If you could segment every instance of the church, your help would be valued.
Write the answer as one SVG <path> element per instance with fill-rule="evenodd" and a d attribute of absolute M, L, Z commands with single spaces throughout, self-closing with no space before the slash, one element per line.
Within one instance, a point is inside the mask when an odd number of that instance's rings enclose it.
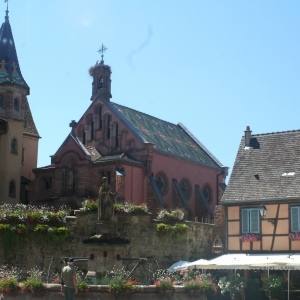
<path fill-rule="evenodd" d="M 117 193 L 116 203 L 147 204 L 150 212 L 155 216 L 161 208 L 183 208 L 186 213 L 185 219 L 192 220 L 213 217 L 214 208 L 218 203 L 225 186 L 225 181 L 228 168 L 222 165 L 218 159 L 182 124 L 173 124 L 162 120 L 111 101 L 111 68 L 103 62 L 103 54 L 106 49 L 103 45 L 101 49 L 102 59 L 88 70 L 92 79 L 92 95 L 90 99 L 90 104 L 79 120 L 70 122 L 71 131 L 52 157 L 50 165 L 32 170 L 37 178 L 30 184 L 30 199 L 32 203 L 45 203 L 53 205 L 66 204 L 77 208 L 84 199 L 97 199 L 99 189 L 103 177 L 107 177 L 111 189 Z"/>
<path fill-rule="evenodd" d="M 16 203 L 20 202 L 40 205 L 44 204 L 58 206 L 65 204 L 77 209 L 85 199 L 97 199 L 99 188 L 102 183 L 102 178 L 106 177 L 112 191 L 116 193 L 116 203 L 147 204 L 149 210 L 155 217 L 162 208 L 182 208 L 186 213 L 185 220 L 211 219 L 224 191 L 228 168 L 221 163 L 182 123 L 174 124 L 111 101 L 112 96 L 111 85 L 111 67 L 105 63 L 103 58 L 106 48 L 102 45 L 99 51 L 102 59 L 88 70 L 92 80 L 92 95 L 87 102 L 87 108 L 80 119 L 71 121 L 71 131 L 51 159 L 50 165 L 36 168 L 39 135 L 33 120 L 28 103 L 29 87 L 22 76 L 18 60 L 7 11 L 0 35 L 0 177 L 0 198 L 3 202 Z"/>
<path fill-rule="evenodd" d="M 29 183 L 35 178 L 32 169 L 37 167 L 38 141 L 40 137 L 34 122 L 27 97 L 30 93 L 30 89 L 23 77 L 21 72 L 11 28 L 7 9 L 4 23 L 2 25 L 0 31 L 0 201 L 6 203 L 16 204 L 20 202 L 27 204 L 29 195 Z"/>

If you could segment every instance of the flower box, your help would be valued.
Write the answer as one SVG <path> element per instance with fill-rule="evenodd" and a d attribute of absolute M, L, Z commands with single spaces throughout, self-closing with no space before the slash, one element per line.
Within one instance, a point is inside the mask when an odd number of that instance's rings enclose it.
<path fill-rule="evenodd" d="M 258 234 L 243 234 L 239 239 L 243 242 L 252 242 L 259 241 L 261 240 L 261 236 Z"/>
<path fill-rule="evenodd" d="M 289 234 L 289 239 L 293 241 L 298 240 L 300 240 L 300 232 L 293 232 Z"/>

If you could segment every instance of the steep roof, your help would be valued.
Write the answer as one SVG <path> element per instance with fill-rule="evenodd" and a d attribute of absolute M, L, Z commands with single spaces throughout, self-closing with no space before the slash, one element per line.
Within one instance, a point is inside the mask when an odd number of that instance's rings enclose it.
<path fill-rule="evenodd" d="M 39 134 L 36 127 L 35 123 L 33 119 L 28 101 L 26 97 L 25 96 L 24 105 L 24 118 L 25 122 L 24 129 L 23 133 L 29 135 L 34 136 L 40 138 Z"/>
<path fill-rule="evenodd" d="M 8 15 L 8 11 L 6 11 L 5 21 L 2 25 L 0 31 L 0 84 L 13 84 L 29 89 L 29 87 L 25 81 L 21 73 L 14 41 Z"/>
<path fill-rule="evenodd" d="M 181 124 L 176 125 L 124 106 L 111 102 L 109 102 L 123 118 L 123 121 L 132 128 L 135 133 L 139 136 L 142 142 L 147 142 L 155 144 L 154 149 L 165 154 L 176 156 L 182 159 L 191 161 L 219 169 L 222 165 L 193 135 Z"/>
<path fill-rule="evenodd" d="M 296 197 L 300 197 L 300 130 L 292 131 L 252 135 L 250 146 L 245 148 L 245 138 L 242 137 L 230 179 L 227 187 L 222 198 L 222 202 L 237 201 L 247 201 L 263 199 L 280 199 Z"/>

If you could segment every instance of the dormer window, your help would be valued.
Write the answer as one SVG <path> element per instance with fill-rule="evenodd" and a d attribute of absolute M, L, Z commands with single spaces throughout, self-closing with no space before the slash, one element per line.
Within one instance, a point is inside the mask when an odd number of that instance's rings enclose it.
<path fill-rule="evenodd" d="M 20 109 L 20 105 L 19 100 L 20 99 L 16 98 L 14 100 L 14 109 L 15 111 L 19 111 Z"/>

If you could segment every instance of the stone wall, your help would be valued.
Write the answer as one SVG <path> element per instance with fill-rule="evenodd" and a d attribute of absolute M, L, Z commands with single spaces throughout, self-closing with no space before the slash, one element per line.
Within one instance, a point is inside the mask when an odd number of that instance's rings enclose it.
<path fill-rule="evenodd" d="M 154 258 L 158 261 L 160 268 L 167 268 L 175 262 L 182 260 L 186 260 L 193 261 L 202 258 L 208 259 L 213 257 L 211 249 L 216 234 L 222 236 L 223 227 L 213 224 L 205 224 L 186 221 L 185 224 L 189 225 L 189 233 L 187 238 L 180 241 L 173 238 L 165 238 L 156 233 L 156 226 L 159 222 L 155 220 L 151 220 L 151 215 L 138 215 L 116 214 L 112 222 L 112 227 L 116 229 L 114 235 L 129 240 L 129 244 L 84 244 L 83 240 L 87 239 L 96 228 L 97 216 L 97 212 L 91 213 L 79 211 L 75 211 L 75 216 L 67 217 L 67 224 L 65 225 L 69 230 L 69 236 L 65 242 L 60 245 L 44 245 L 39 242 L 33 233 L 34 226 L 29 227 L 29 237 L 27 242 L 23 242 L 18 246 L 13 248 L 6 254 L 1 246 L 0 251 L 0 264 L 17 266 L 23 270 L 28 270 L 33 267 L 43 268 L 47 269 L 51 261 L 50 275 L 55 270 L 59 270 L 61 266 L 60 262 L 62 257 L 88 257 L 92 254 L 94 254 L 95 259 L 76 263 L 79 268 L 100 273 L 110 270 L 115 266 L 120 267 L 124 266 L 128 270 L 132 269 L 137 261 L 125 261 L 116 259 L 118 254 L 122 258 Z"/>

